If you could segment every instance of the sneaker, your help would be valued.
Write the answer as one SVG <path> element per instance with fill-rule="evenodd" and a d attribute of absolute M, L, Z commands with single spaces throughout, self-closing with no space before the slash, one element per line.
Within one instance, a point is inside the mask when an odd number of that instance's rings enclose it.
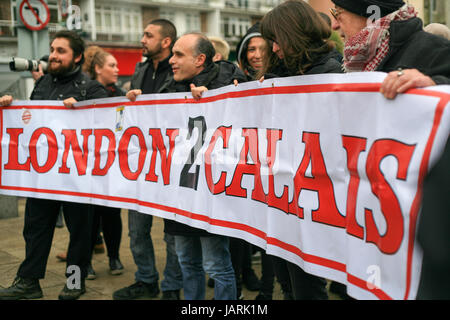
<path fill-rule="evenodd" d="M 87 275 L 86 279 L 89 280 L 93 280 L 97 278 L 96 273 L 93 268 L 91 263 L 89 263 L 87 270 Z"/>
<path fill-rule="evenodd" d="M 119 259 L 110 259 L 109 263 L 110 269 L 110 273 L 113 275 L 119 275 L 123 273 L 124 268 Z"/>
<path fill-rule="evenodd" d="M 163 291 L 162 294 L 161 300 L 180 300 L 180 290 L 171 290 L 167 291 Z"/>
<path fill-rule="evenodd" d="M 243 278 L 243 282 L 246 287 L 249 291 L 256 291 L 260 290 L 260 281 L 257 277 L 253 269 L 249 269 L 251 270 L 247 273 L 249 274 L 244 274 L 242 278 Z"/>
<path fill-rule="evenodd" d="M 146 298 L 152 298 L 156 297 L 159 293 L 159 288 L 157 282 L 149 284 L 139 281 L 127 287 L 118 290 L 113 293 L 113 300 L 132 300 Z"/>
<path fill-rule="evenodd" d="M 58 296 L 59 300 L 77 300 L 80 296 L 86 292 L 84 280 L 81 283 L 81 288 L 79 289 L 69 289 L 66 284 Z"/>
<path fill-rule="evenodd" d="M 43 296 L 41 288 L 39 284 L 39 280 L 33 279 L 27 279 L 16 276 L 16 277 L 12 284 L 9 288 L 0 289 L 0 300 L 9 300 L 30 299 L 38 299 Z"/>

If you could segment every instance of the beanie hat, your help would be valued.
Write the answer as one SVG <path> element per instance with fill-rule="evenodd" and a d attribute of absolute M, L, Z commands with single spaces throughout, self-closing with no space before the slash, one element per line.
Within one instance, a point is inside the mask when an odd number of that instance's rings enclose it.
<path fill-rule="evenodd" d="M 348 11 L 363 17 L 369 17 L 374 13 L 371 11 L 367 12 L 367 8 L 372 5 L 375 5 L 379 7 L 381 11 L 381 18 L 401 8 L 405 3 L 401 0 L 331 0 L 334 4 Z"/>

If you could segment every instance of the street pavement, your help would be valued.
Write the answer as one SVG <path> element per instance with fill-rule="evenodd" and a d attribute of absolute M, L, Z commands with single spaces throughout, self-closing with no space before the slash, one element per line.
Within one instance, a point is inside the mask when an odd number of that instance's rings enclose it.
<path fill-rule="evenodd" d="M 123 275 L 109 275 L 109 261 L 106 253 L 100 254 L 94 254 L 92 263 L 97 276 L 96 280 L 86 280 L 86 292 L 79 300 L 112 300 L 112 295 L 114 291 L 134 283 L 134 274 L 137 269 L 129 248 L 128 225 L 128 217 L 127 210 L 122 210 L 121 214 L 123 226 L 120 254 L 120 259 L 124 267 Z M 12 284 L 19 266 L 25 255 L 25 244 L 22 234 L 24 219 L 25 198 L 19 198 L 19 217 L 0 219 L 0 287 L 6 288 Z M 68 231 L 65 227 L 55 229 L 52 248 L 48 260 L 46 275 L 40 282 L 44 296 L 40 300 L 56 300 L 66 281 L 65 274 L 66 263 L 60 261 L 56 258 L 57 254 L 66 250 L 68 243 Z M 162 281 L 164 266 L 166 258 L 165 245 L 163 238 L 163 220 L 158 217 L 154 217 L 151 235 L 153 240 L 156 259 L 156 265 Z M 243 292 L 244 300 L 254 300 L 258 292 L 248 291 L 244 285 Z M 252 266 L 259 278 L 261 275 L 261 268 L 260 259 L 254 257 Z M 273 297 L 274 301 L 283 299 L 279 284 L 276 281 Z M 205 299 L 209 300 L 213 298 L 213 289 L 207 287 Z M 330 299 L 338 299 L 336 295 L 330 294 Z M 162 299 L 160 294 L 152 300 Z"/>

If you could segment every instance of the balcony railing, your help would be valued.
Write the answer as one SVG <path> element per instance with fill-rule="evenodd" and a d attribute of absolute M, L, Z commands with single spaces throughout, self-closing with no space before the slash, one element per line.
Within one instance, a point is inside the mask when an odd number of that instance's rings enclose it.
<path fill-rule="evenodd" d="M 261 11 L 259 10 L 265 11 L 269 10 L 274 7 L 278 5 L 283 0 L 224 0 L 225 2 L 225 8 L 244 9 L 244 10 L 257 11 Z"/>

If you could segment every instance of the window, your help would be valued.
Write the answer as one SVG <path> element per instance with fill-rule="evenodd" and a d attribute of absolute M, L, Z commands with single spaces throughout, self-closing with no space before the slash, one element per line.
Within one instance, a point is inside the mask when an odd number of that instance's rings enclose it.
<path fill-rule="evenodd" d="M 112 6 L 96 5 L 95 10 L 95 16 L 98 38 L 103 40 L 132 42 L 139 41 L 142 31 L 142 19 L 140 9 L 139 7 L 134 8 L 117 6 Z"/>
<path fill-rule="evenodd" d="M 160 18 L 168 20 L 175 24 L 175 13 L 176 12 L 172 11 L 161 10 L 160 13 Z"/>
<path fill-rule="evenodd" d="M 437 11 L 437 0 L 430 0 L 431 11 L 434 13 L 438 12 Z"/>
<path fill-rule="evenodd" d="M 226 17 L 223 17 L 221 23 L 221 30 L 224 36 L 227 37 L 240 37 L 244 36 L 247 31 L 250 27 L 251 26 L 251 22 L 249 18 Z"/>

